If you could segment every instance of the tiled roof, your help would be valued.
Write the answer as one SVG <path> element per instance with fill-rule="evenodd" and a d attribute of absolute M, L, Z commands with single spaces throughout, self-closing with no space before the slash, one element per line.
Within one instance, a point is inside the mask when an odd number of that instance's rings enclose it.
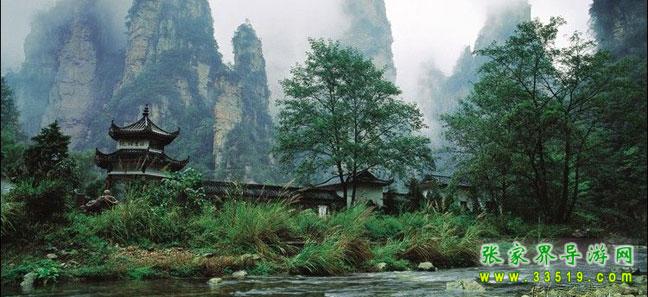
<path fill-rule="evenodd" d="M 447 185 L 451 184 L 452 180 L 452 177 L 450 176 L 434 174 L 429 174 L 431 175 L 428 175 L 423 179 L 421 183 L 426 183 L 431 181 L 435 181 L 437 183 L 441 185 Z M 457 182 L 457 186 L 464 187 L 471 187 L 470 183 L 469 183 L 465 180 L 460 180 Z"/>
<path fill-rule="evenodd" d="M 156 161 L 162 163 L 164 167 L 168 166 L 171 171 L 178 171 L 185 167 L 189 160 L 189 158 L 182 160 L 177 160 L 170 157 L 163 152 L 155 151 L 147 149 L 119 149 L 112 153 L 104 153 L 97 149 L 96 148 L 95 159 L 95 163 L 100 167 L 108 170 L 112 169 L 112 165 L 120 159 L 132 159 L 136 158 L 140 159 L 144 162 L 151 162 Z"/>
<path fill-rule="evenodd" d="M 394 180 L 386 180 L 378 178 L 368 170 L 363 170 L 356 175 L 355 179 L 357 183 L 361 183 L 381 185 L 385 186 L 391 184 Z M 323 183 L 316 186 L 316 187 L 321 188 L 328 188 L 336 186 L 340 184 L 338 176 Z M 345 180 L 349 178 L 350 174 L 348 174 L 343 177 Z M 353 183 L 353 178 L 349 179 L 349 183 Z"/>
<path fill-rule="evenodd" d="M 180 130 L 178 129 L 173 132 L 169 132 L 161 128 L 152 121 L 149 117 L 149 113 L 148 106 L 146 106 L 141 118 L 137 121 L 131 124 L 121 127 L 116 125 L 113 121 L 109 130 L 109 134 L 113 139 L 118 140 L 121 138 L 141 138 L 143 139 L 152 138 L 160 140 L 165 145 L 171 143 L 179 134 Z"/>

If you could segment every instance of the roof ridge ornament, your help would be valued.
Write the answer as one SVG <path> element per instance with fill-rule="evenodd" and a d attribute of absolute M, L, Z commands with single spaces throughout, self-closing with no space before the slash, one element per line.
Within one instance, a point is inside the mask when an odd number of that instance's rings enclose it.
<path fill-rule="evenodd" d="M 149 104 L 145 104 L 145 106 L 142 114 L 144 118 L 145 117 L 148 117 L 149 115 Z"/>

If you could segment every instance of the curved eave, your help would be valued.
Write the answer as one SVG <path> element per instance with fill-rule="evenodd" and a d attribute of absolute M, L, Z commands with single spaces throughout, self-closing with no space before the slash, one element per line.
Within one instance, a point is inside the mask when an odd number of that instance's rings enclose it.
<path fill-rule="evenodd" d="M 171 171 L 178 171 L 184 168 L 189 163 L 189 157 L 183 160 L 177 160 L 168 156 L 164 153 L 153 152 L 148 150 L 141 150 L 136 149 L 132 150 L 126 149 L 121 149 L 109 154 L 101 152 L 100 150 L 96 149 L 95 156 L 95 164 L 104 169 L 111 170 L 117 156 L 139 155 L 146 155 L 153 156 L 146 162 L 159 162 L 163 164 L 163 167 L 167 168 Z"/>
<path fill-rule="evenodd" d="M 95 154 L 95 158 L 94 160 L 96 165 L 103 169 L 110 170 L 112 169 L 112 154 L 107 154 L 102 152 L 98 149 L 96 148 Z"/>
<path fill-rule="evenodd" d="M 175 160 L 165 155 L 166 157 L 170 162 L 168 166 L 171 172 L 172 171 L 177 171 L 181 170 L 187 165 L 189 161 L 189 157 L 183 160 Z"/>
<path fill-rule="evenodd" d="M 110 137 L 117 141 L 126 138 L 155 139 L 160 141 L 163 145 L 167 145 L 174 141 L 180 132 L 179 128 L 172 132 L 168 132 L 155 124 L 147 118 L 142 118 L 135 123 L 122 127 L 118 126 L 112 120 L 108 133 Z M 142 126 L 142 128 L 132 128 L 137 126 Z"/>

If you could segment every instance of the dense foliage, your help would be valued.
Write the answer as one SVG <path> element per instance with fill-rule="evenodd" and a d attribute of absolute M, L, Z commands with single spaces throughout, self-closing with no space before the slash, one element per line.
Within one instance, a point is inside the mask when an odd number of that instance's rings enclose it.
<path fill-rule="evenodd" d="M 326 42 L 322 40 L 311 40 L 311 48 L 304 63 L 292 69 L 292 77 L 281 82 L 285 93 L 290 97 L 280 102 L 279 124 L 276 151 L 283 164 L 295 165 L 297 175 L 307 180 L 315 176 L 339 180 L 342 185 L 344 198 L 355 199 L 356 186 L 355 177 L 364 170 L 383 171 L 390 175 L 402 176 L 431 168 L 432 162 L 427 138 L 416 134 L 423 126 L 421 113 L 415 105 L 406 103 L 396 98 L 401 92 L 394 84 L 383 79 L 383 71 L 376 69 L 372 62 L 354 49 L 341 46 L 339 42 Z"/>
<path fill-rule="evenodd" d="M 9 177 L 17 175 L 22 162 L 22 158 L 21 154 L 24 147 L 22 143 L 24 139 L 18 120 L 19 116 L 15 103 L 15 96 L 13 91 L 7 84 L 4 77 L 2 77 L 0 87 L 1 87 L 0 132 L 1 138 L 0 167 L 0 174 L 2 178 Z"/>
<path fill-rule="evenodd" d="M 579 215 L 578 219 L 607 223 L 624 224 L 628 217 L 643 223 L 646 218 L 645 211 L 631 211 L 646 207 L 645 144 L 645 124 L 638 123 L 638 118 L 645 118 L 645 94 L 645 83 L 639 84 L 632 78 L 632 68 L 624 61 L 614 62 L 606 52 L 597 51 L 594 42 L 583 40 L 577 32 L 571 37 L 569 46 L 557 48 L 554 42 L 558 28 L 563 22 L 560 18 L 553 18 L 547 25 L 536 21 L 520 24 L 515 34 L 503 44 L 495 44 L 477 52 L 491 59 L 481 69 L 481 77 L 458 111 L 445 117 L 449 130 L 447 137 L 457 146 L 461 162 L 461 173 L 471 178 L 487 199 L 496 203 L 501 214 L 510 212 L 534 220 L 540 219 L 549 223 L 564 223 Z M 638 125 L 631 130 L 638 134 L 628 136 L 635 140 L 619 147 L 619 136 L 608 122 L 613 114 Z M 613 179 L 624 170 L 636 184 L 625 187 L 600 183 L 605 179 Z M 637 110 L 622 114 L 609 107 L 633 105 Z M 616 190 L 633 193 L 634 197 L 623 198 Z M 598 194 L 602 189 L 613 196 L 602 197 Z M 619 159 L 614 159 L 618 148 L 623 150 Z M 606 214 L 602 209 L 615 212 Z M 596 214 L 593 219 L 587 212 Z"/>

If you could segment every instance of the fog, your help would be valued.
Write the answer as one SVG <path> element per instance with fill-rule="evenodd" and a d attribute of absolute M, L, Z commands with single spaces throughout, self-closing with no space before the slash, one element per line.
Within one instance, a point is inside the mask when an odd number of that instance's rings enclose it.
<path fill-rule="evenodd" d="M 459 56 L 466 45 L 473 45 L 486 19 L 487 13 L 491 10 L 497 9 L 506 4 L 507 0 L 490 0 L 486 1 L 472 0 L 439 1 L 417 0 L 386 0 L 387 14 L 390 20 L 394 37 L 393 50 L 395 63 L 397 70 L 397 82 L 404 92 L 403 96 L 407 99 L 414 99 L 417 89 L 422 70 L 430 67 L 423 67 L 429 64 L 437 66 L 445 75 L 450 74 Z M 589 17 L 588 10 L 591 4 L 591 0 L 572 0 L 568 1 L 554 0 L 530 0 L 532 17 L 547 21 L 552 16 L 562 16 L 568 23 L 560 29 L 558 45 L 564 44 L 567 40 L 567 36 L 576 29 L 587 34 Z"/>
<path fill-rule="evenodd" d="M 233 49 L 231 41 L 236 28 L 248 18 L 262 42 L 269 85 L 271 92 L 271 103 L 282 95 L 278 82 L 288 76 L 290 68 L 298 62 L 303 61 L 308 45 L 308 37 L 334 39 L 348 27 L 348 22 L 341 9 L 341 0 L 284 0 L 278 1 L 256 0 L 209 0 L 214 22 L 214 33 L 225 62 L 233 63 Z M 273 105 L 270 111 L 277 112 Z"/>
<path fill-rule="evenodd" d="M 23 44 L 25 38 L 30 30 L 30 25 L 31 21 L 38 11 L 46 10 L 52 7 L 56 2 L 56 0 L 26 1 L 16 1 L 0 0 L 1 23 L 0 32 L 1 70 L 3 74 L 10 70 L 17 70 L 24 59 Z"/>
<path fill-rule="evenodd" d="M 270 86 L 275 100 L 280 94 L 277 81 L 285 77 L 290 67 L 303 59 L 308 37 L 335 38 L 345 30 L 347 21 L 341 10 L 340 0 L 316 0 L 312 1 L 294 0 L 209 0 L 213 15 L 215 36 L 225 61 L 233 61 L 231 39 L 237 26 L 249 18 L 262 41 Z M 437 1 L 421 0 L 386 0 L 387 15 L 391 23 L 394 42 L 392 46 L 397 73 L 397 83 L 404 91 L 403 97 L 412 100 L 424 65 L 433 64 L 446 74 L 450 73 L 459 55 L 465 46 L 474 42 L 489 10 L 506 4 L 506 0 L 493 0 L 487 1 L 473 0 Z M 29 25 L 36 12 L 52 7 L 56 0 L 30 0 L 14 1 L 2 0 L 1 42 L 2 74 L 11 69 L 17 70 L 24 58 L 23 43 L 29 31 Z M 547 21 L 550 16 L 563 16 L 567 22 L 560 33 L 562 43 L 566 40 L 565 35 L 575 30 L 588 32 L 588 10 L 592 0 L 530 0 L 532 17 Z"/>
<path fill-rule="evenodd" d="M 1 71 L 3 75 L 9 71 L 18 71 L 24 59 L 24 42 L 31 29 L 31 23 L 36 20 L 43 21 L 39 16 L 39 12 L 44 12 L 54 7 L 56 3 L 67 2 L 64 6 L 59 5 L 59 10 L 73 12 L 67 5 L 76 5 L 75 0 L 25 0 L 17 1 L 1 0 L 1 45 L 0 49 L 2 62 Z M 111 27 L 115 30 L 112 32 L 104 32 L 110 35 L 109 40 L 114 43 L 109 46 L 114 47 L 122 47 L 126 40 L 126 30 L 125 19 L 127 12 L 131 5 L 132 0 L 92 0 L 97 11 L 103 12 L 104 17 L 100 21 L 105 23 L 103 27 Z M 63 19 L 63 15 L 58 19 Z"/>

